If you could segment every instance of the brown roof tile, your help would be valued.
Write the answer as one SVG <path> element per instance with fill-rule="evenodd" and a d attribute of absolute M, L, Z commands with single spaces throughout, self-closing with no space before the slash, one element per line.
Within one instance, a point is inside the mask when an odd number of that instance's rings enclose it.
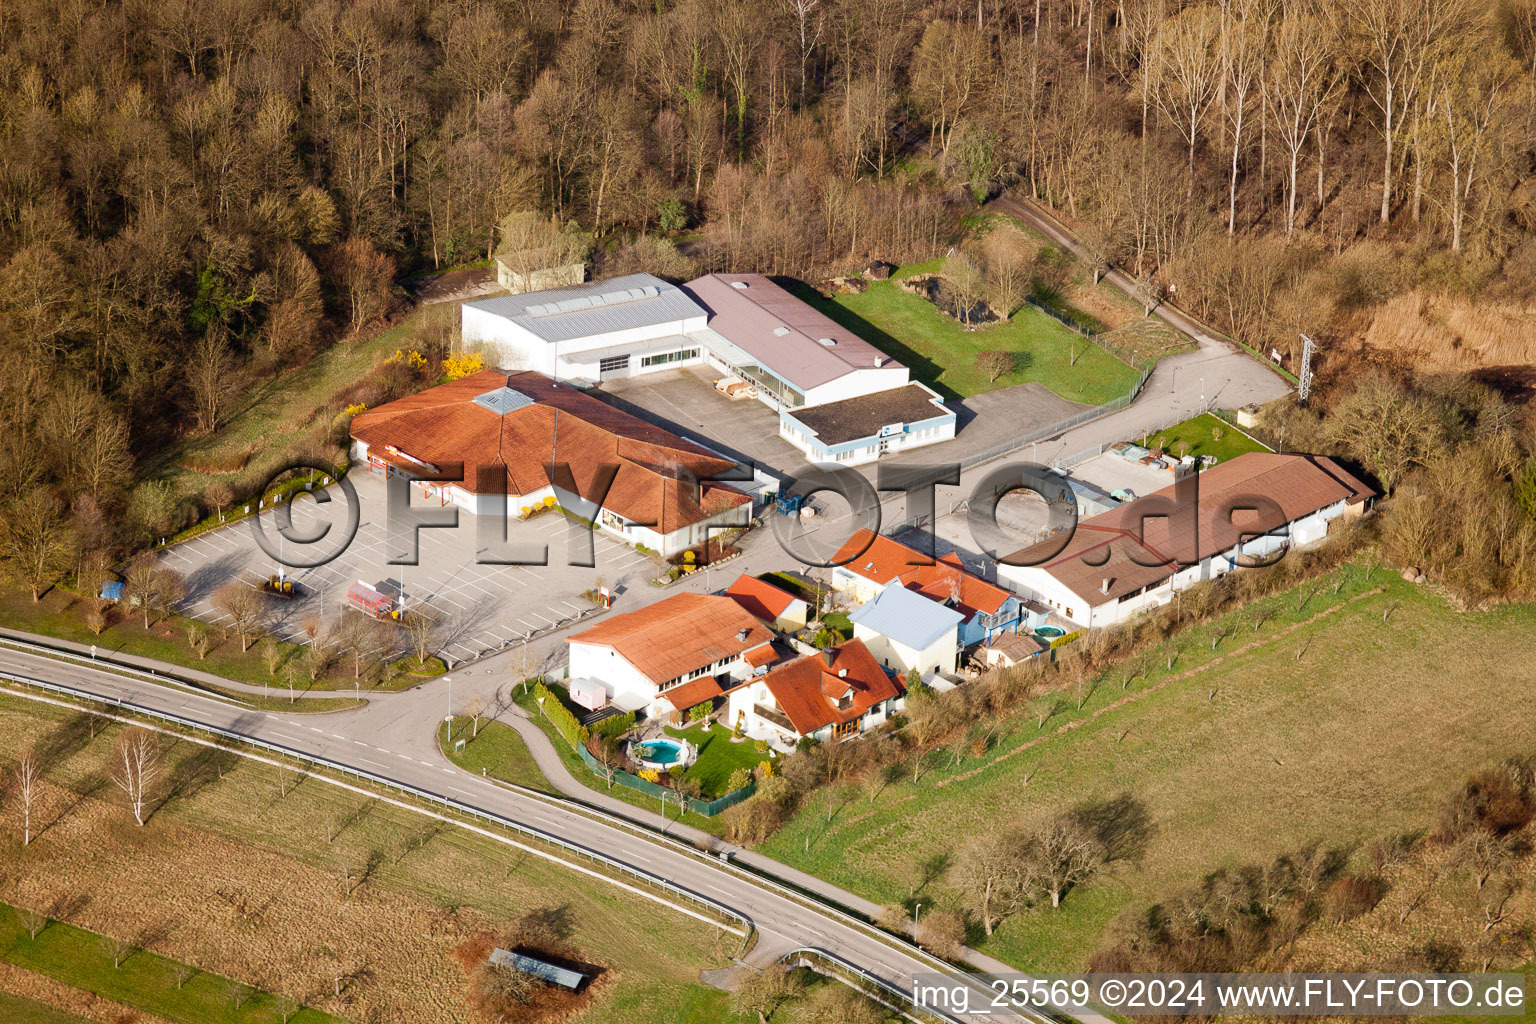
<path fill-rule="evenodd" d="M 596 494 L 603 465 L 618 467 L 602 505 L 627 519 L 669 533 L 750 501 L 751 497 L 729 486 L 704 479 L 724 474 L 733 464 L 698 446 L 570 387 L 530 371 L 507 376 L 496 371 L 483 371 L 358 414 L 352 422 L 351 437 L 369 444 L 370 454 L 408 470 L 421 471 L 421 461 L 441 467 L 463 463 L 463 489 L 475 493 L 495 493 L 497 487 L 479 488 L 480 473 L 505 474 L 510 494 L 533 494 L 548 485 L 550 462 L 569 463 L 573 483 L 581 496 Z M 532 404 L 502 415 L 478 405 L 473 399 L 506 385 L 534 400 Z"/>
<path fill-rule="evenodd" d="M 1191 501 L 1193 477 L 1079 523 L 1072 537 L 1059 553 L 1050 554 L 1062 541 L 1052 537 L 1007 556 L 1008 563 L 1046 567 L 1058 581 L 1095 607 L 1163 581 L 1181 567 L 1233 548 L 1241 535 L 1272 530 L 1341 500 L 1353 504 L 1376 493 L 1327 457 L 1273 453 L 1247 453 L 1198 474 L 1198 501 Z M 1256 499 L 1272 502 L 1266 511 Z"/>
<path fill-rule="evenodd" d="M 588 629 L 567 638 L 567 642 L 610 646 L 658 686 L 708 665 L 769 646 L 774 634 L 728 596 L 681 593 L 634 611 L 610 616 Z"/>
<path fill-rule="evenodd" d="M 832 560 L 846 569 L 881 585 L 898 578 L 905 586 L 941 603 L 951 601 L 967 618 L 977 612 L 995 613 L 1010 596 L 1009 592 L 965 571 L 960 558 L 952 553 L 935 560 L 908 546 L 867 529 L 859 529 L 839 550 Z"/>
<path fill-rule="evenodd" d="M 801 599 L 768 582 L 744 573 L 736 579 L 724 593 L 738 602 L 745 609 L 758 618 L 768 620 L 777 619 L 795 602 Z"/>
<path fill-rule="evenodd" d="M 805 735 L 831 724 L 852 721 L 865 713 L 873 706 L 900 694 L 899 684 L 887 675 L 861 640 L 855 639 L 833 647 L 834 662 L 828 667 L 820 654 L 801 657 L 769 672 L 762 678 L 779 707 L 798 733 Z M 838 709 L 827 696 L 829 692 L 836 695 L 851 690 L 850 708 Z M 847 675 L 838 676 L 843 669 Z"/>
<path fill-rule="evenodd" d="M 661 695 L 678 711 L 684 711 L 707 700 L 720 696 L 724 692 L 720 684 L 714 676 L 707 675 L 673 687 Z"/>

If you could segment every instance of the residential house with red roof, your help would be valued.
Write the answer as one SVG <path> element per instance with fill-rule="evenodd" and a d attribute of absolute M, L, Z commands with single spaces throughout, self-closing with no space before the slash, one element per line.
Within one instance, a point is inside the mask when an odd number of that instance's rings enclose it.
<path fill-rule="evenodd" d="M 1263 452 L 1240 455 L 1154 493 L 1078 523 L 1071 535 L 1049 537 L 1000 561 L 997 572 L 1022 595 L 1049 606 L 1066 619 L 1089 628 L 1121 622 L 1144 609 L 1169 603 L 1178 590 L 1276 556 L 1289 548 L 1301 548 L 1322 541 L 1333 520 L 1361 515 L 1376 492 L 1327 457 Z"/>
<path fill-rule="evenodd" d="M 691 708 L 731 692 L 781 658 L 773 646 L 773 632 L 729 596 L 680 593 L 634 611 L 607 616 L 588 629 L 567 638 L 571 679 L 598 681 L 616 706 L 678 721 Z"/>
<path fill-rule="evenodd" d="M 888 675 L 861 640 L 853 639 L 813 655 L 802 656 L 778 666 L 731 693 L 727 707 L 727 720 L 753 739 L 763 739 L 785 751 L 805 736 L 826 742 L 852 738 L 885 722 L 891 713 L 899 709 L 904 696 L 901 679 Z"/>
<path fill-rule="evenodd" d="M 870 603 L 892 580 L 961 614 L 958 634 L 961 648 L 1044 621 L 1047 613 L 1044 608 L 1028 609 L 1018 596 L 966 570 L 962 558 L 953 552 L 936 559 L 869 529 L 859 529 L 837 551 L 831 575 L 832 587 L 857 603 Z"/>
<path fill-rule="evenodd" d="M 725 596 L 732 598 L 748 612 L 781 632 L 792 632 L 805 627 L 809 617 L 809 603 L 781 588 L 749 574 L 742 574 L 724 592 Z"/>
<path fill-rule="evenodd" d="M 723 528 L 750 524 L 752 496 L 717 480 L 735 469 L 731 461 L 574 388 L 532 371 L 507 375 L 488 369 L 357 414 L 351 424 L 353 458 L 376 472 L 452 478 L 420 485 L 426 499 L 458 506 L 474 514 L 515 515 L 550 498 L 622 540 L 669 555 L 700 543 Z"/>

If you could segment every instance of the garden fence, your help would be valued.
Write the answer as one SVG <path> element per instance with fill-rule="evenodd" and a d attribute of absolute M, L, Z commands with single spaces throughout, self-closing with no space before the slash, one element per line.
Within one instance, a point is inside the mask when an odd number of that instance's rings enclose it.
<path fill-rule="evenodd" d="M 606 765 L 588 751 L 584 745 L 578 744 L 573 748 L 585 764 L 598 777 L 618 784 L 648 795 L 659 800 L 666 799 L 675 803 L 682 802 L 688 811 L 705 816 L 714 816 L 751 796 L 755 791 L 755 782 L 749 782 L 747 786 L 709 801 L 683 795 L 676 791 L 632 774 Z"/>

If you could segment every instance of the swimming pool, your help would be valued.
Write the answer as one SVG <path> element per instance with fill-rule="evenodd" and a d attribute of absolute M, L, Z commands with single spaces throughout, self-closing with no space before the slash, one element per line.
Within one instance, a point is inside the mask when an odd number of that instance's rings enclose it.
<path fill-rule="evenodd" d="M 1034 631 L 1036 636 L 1045 639 L 1053 639 L 1058 638 L 1064 635 L 1064 631 L 1058 627 L 1050 626 L 1040 626 Z"/>
<path fill-rule="evenodd" d="M 654 765 L 668 766 L 681 762 L 685 755 L 684 745 L 672 740 L 656 739 L 634 746 L 634 755 L 637 760 Z"/>

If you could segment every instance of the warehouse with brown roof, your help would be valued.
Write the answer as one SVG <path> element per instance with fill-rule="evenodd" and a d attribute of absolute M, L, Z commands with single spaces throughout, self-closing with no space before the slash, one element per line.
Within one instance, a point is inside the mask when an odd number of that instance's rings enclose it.
<path fill-rule="evenodd" d="M 1361 515 L 1376 492 L 1327 457 L 1263 452 L 1245 454 L 1105 513 L 1079 522 L 1068 539 L 1054 535 L 1000 560 L 997 575 L 1021 595 L 1047 605 L 1068 620 L 1090 628 L 1120 622 L 1146 608 L 1169 603 L 1175 592 L 1292 548 L 1305 547 L 1323 540 L 1333 519 Z"/>
<path fill-rule="evenodd" d="M 421 485 L 427 497 L 478 514 L 518 514 L 550 499 L 630 544 L 641 544 L 666 556 L 702 542 L 714 531 L 750 523 L 752 496 L 717 480 L 736 468 L 729 460 L 573 388 L 531 371 L 509 375 L 488 369 L 355 415 L 351 425 L 353 458 L 379 473 L 401 473 L 417 478 L 440 478 Z"/>

